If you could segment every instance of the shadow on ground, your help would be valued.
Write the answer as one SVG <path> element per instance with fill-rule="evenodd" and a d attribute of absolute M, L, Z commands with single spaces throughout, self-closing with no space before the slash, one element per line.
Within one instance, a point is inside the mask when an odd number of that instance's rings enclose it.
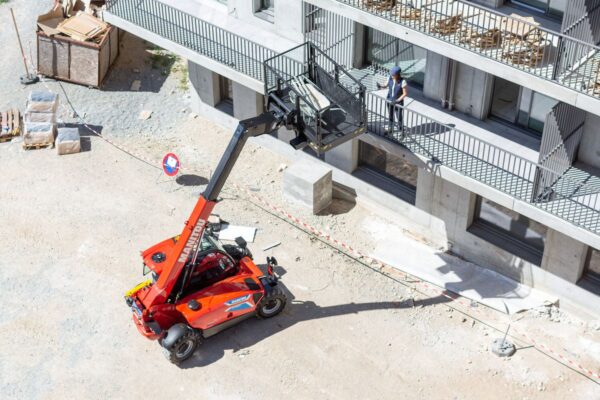
<path fill-rule="evenodd" d="M 415 307 L 423 307 L 448 302 L 448 298 L 441 296 L 422 300 L 384 301 L 378 302 L 342 304 L 330 306 L 320 306 L 312 301 L 306 301 L 294 300 L 292 294 L 280 283 L 288 298 L 288 304 L 282 313 L 275 317 L 268 319 L 251 318 L 231 328 L 205 340 L 200 346 L 192 358 L 181 364 L 179 368 L 186 369 L 207 366 L 217 361 L 223 357 L 226 350 L 231 350 L 236 353 L 250 347 L 271 336 L 302 322 L 345 315 L 379 310 L 402 309 L 409 309 Z"/>

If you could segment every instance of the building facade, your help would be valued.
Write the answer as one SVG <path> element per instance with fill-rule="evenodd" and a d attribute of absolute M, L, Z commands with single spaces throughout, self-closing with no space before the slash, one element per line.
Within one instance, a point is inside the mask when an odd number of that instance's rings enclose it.
<path fill-rule="evenodd" d="M 131 33 L 188 59 L 191 86 L 197 111 L 205 115 L 229 114 L 238 120 L 255 116 L 264 111 L 264 60 L 310 40 L 367 87 L 368 133 L 325 154 L 324 161 L 335 167 L 334 180 L 350 190 L 366 205 L 391 217 L 394 221 L 439 247 L 526 284 L 557 294 L 561 304 L 596 316 L 600 314 L 600 51 L 600 0 L 482 0 L 476 1 L 422 0 L 109 0 L 105 20 Z M 385 92 L 377 89 L 377 83 L 384 83 L 392 66 L 400 66 L 411 91 L 403 109 L 404 130 L 387 127 Z"/>

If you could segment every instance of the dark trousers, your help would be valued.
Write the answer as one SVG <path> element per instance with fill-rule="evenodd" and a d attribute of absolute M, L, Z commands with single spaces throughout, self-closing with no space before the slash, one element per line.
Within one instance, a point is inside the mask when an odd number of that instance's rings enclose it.
<path fill-rule="evenodd" d="M 389 130 L 392 131 L 396 128 L 400 131 L 403 129 L 403 108 L 394 106 L 397 104 L 403 107 L 404 103 L 403 101 L 398 103 L 394 102 L 388 103 Z M 394 119 L 397 123 L 397 126 L 394 126 Z M 387 100 L 390 101 L 392 100 Z"/>

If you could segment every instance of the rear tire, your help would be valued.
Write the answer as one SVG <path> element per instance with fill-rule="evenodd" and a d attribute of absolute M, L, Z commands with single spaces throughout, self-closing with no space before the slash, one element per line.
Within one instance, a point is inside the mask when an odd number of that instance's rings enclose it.
<path fill-rule="evenodd" d="M 287 299 L 280 287 L 275 286 L 270 293 L 263 297 L 263 298 L 259 303 L 257 307 L 257 314 L 262 318 L 270 318 L 275 316 L 282 312 L 285 307 Z"/>
<path fill-rule="evenodd" d="M 201 338 L 199 334 L 190 328 L 182 335 L 176 339 L 174 343 L 168 346 L 163 345 L 163 353 L 168 360 L 173 364 L 178 365 L 192 356 L 201 342 Z"/>

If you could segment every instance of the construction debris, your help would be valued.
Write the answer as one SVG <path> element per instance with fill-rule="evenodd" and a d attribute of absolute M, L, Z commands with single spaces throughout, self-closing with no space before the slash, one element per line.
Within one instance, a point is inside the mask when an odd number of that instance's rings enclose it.
<path fill-rule="evenodd" d="M 139 80 L 134 80 L 131 85 L 130 90 L 133 91 L 139 91 L 141 87 L 141 81 Z"/>
<path fill-rule="evenodd" d="M 152 111 L 150 110 L 142 110 L 139 115 L 138 118 L 140 120 L 146 120 L 150 118 L 152 114 Z"/>
<path fill-rule="evenodd" d="M 262 248 L 263 251 L 266 251 L 276 247 L 282 244 L 281 243 L 280 241 L 276 242 L 275 242 Z"/>
<path fill-rule="evenodd" d="M 65 35 L 81 41 L 88 41 L 96 38 L 107 31 L 109 27 L 107 24 L 91 15 L 83 13 L 80 13 L 63 21 L 58 24 L 56 29 Z"/>

